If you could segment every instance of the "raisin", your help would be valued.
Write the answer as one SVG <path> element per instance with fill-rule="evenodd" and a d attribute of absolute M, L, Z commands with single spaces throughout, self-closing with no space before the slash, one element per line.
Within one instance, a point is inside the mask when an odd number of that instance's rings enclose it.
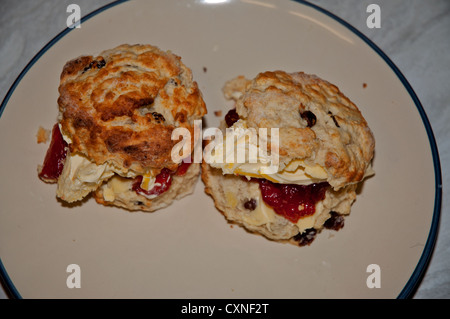
<path fill-rule="evenodd" d="M 164 116 L 161 114 L 157 112 L 153 112 L 151 113 L 154 119 L 159 123 L 164 122 L 165 120 Z"/>
<path fill-rule="evenodd" d="M 103 59 L 102 59 L 98 61 L 96 67 L 99 69 L 103 68 L 106 64 L 106 61 Z"/>
<path fill-rule="evenodd" d="M 84 68 L 82 72 L 83 73 L 84 73 L 89 70 L 93 68 L 95 68 L 99 69 L 103 68 L 106 64 L 105 60 L 102 58 L 99 60 L 95 60 L 89 63 L 89 65 Z"/>
<path fill-rule="evenodd" d="M 294 236 L 293 239 L 298 242 L 299 246 L 304 246 L 309 245 L 313 242 L 315 238 L 317 233 L 316 229 L 312 228 L 308 228 L 310 229 L 306 229 L 303 233 L 300 233 Z"/>
<path fill-rule="evenodd" d="M 92 64 L 91 66 L 92 63 L 90 64 L 83 69 L 82 73 L 84 73 L 92 68 Z"/>
<path fill-rule="evenodd" d="M 256 209 L 257 205 L 256 201 L 255 199 L 251 199 L 249 200 L 244 203 L 244 207 L 247 209 L 252 211 Z"/>
<path fill-rule="evenodd" d="M 337 230 L 335 231 L 339 230 L 344 227 L 344 216 L 340 215 L 336 212 L 333 211 L 329 213 L 331 215 L 329 219 L 324 223 L 324 227 L 328 229 Z"/>
<path fill-rule="evenodd" d="M 238 121 L 240 118 L 235 108 L 233 109 L 232 109 L 226 114 L 225 119 L 227 126 L 227 127 L 231 127 L 234 123 Z"/>
<path fill-rule="evenodd" d="M 301 118 L 307 121 L 307 127 L 311 128 L 313 126 L 317 123 L 316 122 L 317 119 L 314 113 L 310 111 L 306 111 L 300 114 Z"/>

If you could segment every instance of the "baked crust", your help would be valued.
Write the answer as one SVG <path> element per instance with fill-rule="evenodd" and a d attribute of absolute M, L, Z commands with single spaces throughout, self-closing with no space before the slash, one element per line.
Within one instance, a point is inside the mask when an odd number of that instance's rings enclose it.
<path fill-rule="evenodd" d="M 181 62 L 181 58 L 169 51 L 165 52 L 154 46 L 148 45 L 129 45 L 125 44 L 102 52 L 97 57 L 89 56 L 82 56 L 66 63 L 61 75 L 58 104 L 60 112 L 59 119 L 63 135 L 71 139 L 70 152 L 83 154 L 93 162 L 99 165 L 107 162 L 111 164 L 125 177 L 130 170 L 135 174 L 144 174 L 149 171 L 157 172 L 166 167 L 174 171 L 178 165 L 171 160 L 171 149 L 178 141 L 170 139 L 173 128 L 184 127 L 193 132 L 194 120 L 201 119 L 206 113 L 206 107 L 197 84 L 192 78 L 191 70 Z"/>
<path fill-rule="evenodd" d="M 236 110 L 240 117 L 245 119 L 249 127 L 258 128 L 279 128 L 280 144 L 280 158 L 281 168 L 294 159 L 302 159 L 307 164 L 312 165 L 317 164 L 321 166 L 327 171 L 329 184 L 336 190 L 349 184 L 360 182 L 364 177 L 371 164 L 374 155 L 375 141 L 372 133 L 357 106 L 349 99 L 334 85 L 314 75 L 306 74 L 302 72 L 288 73 L 282 71 L 260 73 L 252 80 L 247 80 L 240 76 L 226 83 L 223 90 L 225 97 L 236 101 Z M 314 124 L 310 123 L 304 114 L 309 111 L 314 115 Z"/>

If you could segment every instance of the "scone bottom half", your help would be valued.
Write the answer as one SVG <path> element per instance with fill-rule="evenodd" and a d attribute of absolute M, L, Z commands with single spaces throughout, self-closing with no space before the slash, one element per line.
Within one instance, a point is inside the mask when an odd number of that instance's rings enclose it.
<path fill-rule="evenodd" d="M 168 206 L 174 201 L 192 193 L 200 172 L 200 164 L 191 162 L 190 155 L 181 161 L 173 162 L 171 155 L 172 148 L 179 140 L 172 140 L 172 132 L 177 128 L 183 128 L 193 132 L 195 120 L 200 120 L 206 113 L 206 107 L 197 84 L 193 79 L 191 70 L 182 63 L 181 58 L 169 51 L 163 51 L 153 45 L 123 45 L 104 51 L 97 56 L 81 56 L 66 63 L 61 74 L 58 103 L 59 109 L 58 119 L 52 130 L 52 138 L 43 163 L 38 169 L 38 177 L 45 182 L 57 184 L 56 196 L 66 203 L 80 202 L 90 195 L 100 204 L 119 207 L 134 211 L 153 211 Z"/>
<path fill-rule="evenodd" d="M 221 128 L 224 133 L 229 128 L 240 129 L 243 133 L 235 139 L 235 149 L 239 149 L 241 138 L 249 129 L 279 128 L 279 170 L 273 174 L 262 174 L 259 163 L 253 164 L 246 163 L 240 164 L 216 161 L 215 156 L 223 156 L 223 147 L 202 165 L 202 179 L 206 185 L 205 192 L 213 198 L 215 206 L 229 222 L 236 223 L 251 232 L 261 234 L 271 240 L 291 243 L 301 246 L 310 245 L 322 229 L 339 230 L 344 227 L 345 216 L 350 214 L 351 207 L 356 199 L 357 189 L 366 178 L 374 174 L 372 163 L 375 141 L 372 133 L 358 108 L 333 85 L 313 75 L 276 71 L 260 73 L 252 81 L 240 76 L 226 83 L 223 90 L 226 98 L 234 101 L 234 106 L 224 117 Z"/>

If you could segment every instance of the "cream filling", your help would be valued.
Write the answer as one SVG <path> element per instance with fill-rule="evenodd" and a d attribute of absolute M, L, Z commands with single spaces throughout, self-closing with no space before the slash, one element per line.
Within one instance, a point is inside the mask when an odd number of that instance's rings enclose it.
<path fill-rule="evenodd" d="M 111 181 L 105 189 L 104 194 L 105 201 L 113 201 L 117 194 L 128 190 L 129 186 L 129 178 L 133 178 L 138 175 L 131 171 L 124 177 L 120 176 L 115 168 L 108 163 L 98 165 L 87 159 L 84 155 L 78 154 L 70 154 L 66 159 L 62 173 L 58 180 L 57 196 L 68 202 L 72 202 L 80 200 L 96 189 L 106 181 L 111 179 Z M 140 187 L 145 190 L 148 191 L 159 185 L 152 173 L 144 174 Z M 140 194 L 150 199 L 154 198 L 158 195 L 150 195 Z"/>
<path fill-rule="evenodd" d="M 129 191 L 130 187 L 130 183 L 129 179 L 123 178 L 119 176 L 115 175 L 117 176 L 113 176 L 102 188 L 103 190 L 103 197 L 105 201 L 110 202 L 114 202 L 115 200 L 119 195 Z"/>
<path fill-rule="evenodd" d="M 103 196 L 104 200 L 108 202 L 113 202 L 121 194 L 130 190 L 131 188 L 130 179 L 126 178 L 117 175 L 109 179 L 107 183 L 103 186 Z M 143 179 L 140 186 L 143 190 L 149 191 L 156 186 L 160 186 L 161 184 L 155 182 L 156 178 L 150 173 L 143 175 Z M 147 195 L 143 193 L 139 193 L 139 195 L 143 196 L 149 199 L 155 198 L 159 195 Z"/>
<path fill-rule="evenodd" d="M 257 167 L 251 167 L 237 168 L 234 173 L 240 175 L 245 175 L 248 179 L 251 177 L 260 178 L 264 178 L 274 183 L 289 184 L 306 185 L 323 182 L 327 180 L 328 176 L 325 170 L 319 165 L 306 165 L 303 160 L 293 160 L 282 170 L 273 174 L 264 174 L 259 172 Z"/>
<path fill-rule="evenodd" d="M 107 164 L 98 165 L 88 160 L 85 156 L 78 154 L 70 154 L 66 159 L 62 173 L 58 180 L 57 192 L 57 196 L 68 202 L 72 202 L 80 200 L 96 189 L 106 180 L 114 175 L 114 170 Z"/>
<path fill-rule="evenodd" d="M 92 162 L 82 154 L 74 153 L 67 156 L 62 173 L 58 181 L 57 196 L 66 201 L 71 202 L 80 200 L 99 187 L 104 181 L 108 180 L 116 174 L 120 175 L 111 182 L 113 189 L 107 190 L 107 194 L 104 197 L 106 201 L 114 201 L 114 194 L 128 190 L 128 184 L 119 177 L 123 174 L 112 165 L 108 163 L 98 165 Z M 142 176 L 141 188 L 148 191 L 159 184 L 155 183 L 156 177 L 150 172 Z M 68 144 L 72 143 L 71 138 L 62 133 L 61 124 L 59 126 L 63 138 Z M 139 175 L 130 170 L 124 177 L 133 178 Z M 149 198 L 153 198 L 157 195 L 143 195 Z"/>

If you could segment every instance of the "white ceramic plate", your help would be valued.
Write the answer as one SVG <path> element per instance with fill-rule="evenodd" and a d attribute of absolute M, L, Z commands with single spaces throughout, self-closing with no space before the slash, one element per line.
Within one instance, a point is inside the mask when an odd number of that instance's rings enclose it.
<path fill-rule="evenodd" d="M 392 298 L 409 296 L 420 279 L 433 248 L 440 211 L 440 172 L 438 156 L 431 129 L 420 103 L 399 71 L 381 51 L 345 22 L 310 4 L 292 1 L 245 0 L 215 1 L 136 1 L 110 4 L 83 19 L 80 29 L 66 30 L 50 42 L 30 63 L 14 84 L 1 106 L 0 145 L 2 152 L 0 159 L 0 252 L 2 276 L 13 296 L 27 298 L 274 298 Z M 308 248 L 271 242 L 259 236 L 249 234 L 239 227 L 231 227 L 214 207 L 211 199 L 204 194 L 202 182 L 198 183 L 194 194 L 163 210 L 152 213 L 134 213 L 98 205 L 92 199 L 74 208 L 64 207 L 55 197 L 55 186 L 42 183 L 37 177 L 36 169 L 43 159 L 48 145 L 37 144 L 35 135 L 39 126 L 51 128 L 56 119 L 59 76 L 65 61 L 83 54 L 94 54 L 123 43 L 148 43 L 176 52 L 191 69 L 202 91 L 209 110 L 207 124 L 214 127 L 220 120 L 213 112 L 229 108 L 220 90 L 225 81 L 241 74 L 252 77 L 261 71 L 278 69 L 314 73 L 335 84 L 358 105 L 376 137 L 375 176 L 367 180 L 343 229 L 338 232 L 324 231 Z M 78 264 L 81 271 L 81 288 L 67 288 L 69 264 Z M 380 266 L 381 288 L 367 287 L 368 266 L 373 264 Z"/>

